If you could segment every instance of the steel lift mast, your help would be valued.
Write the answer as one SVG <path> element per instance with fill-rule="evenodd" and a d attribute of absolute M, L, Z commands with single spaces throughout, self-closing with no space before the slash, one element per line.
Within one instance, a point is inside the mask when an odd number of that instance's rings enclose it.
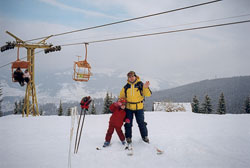
<path fill-rule="evenodd" d="M 22 116 L 24 117 L 26 111 L 26 116 L 27 118 L 32 111 L 32 116 L 39 116 L 38 102 L 37 99 L 35 83 L 35 49 L 39 48 L 48 49 L 52 47 L 51 43 L 50 45 L 49 45 L 45 43 L 46 40 L 52 36 L 49 36 L 40 41 L 40 42 L 32 44 L 29 44 L 17 37 L 11 33 L 7 31 L 6 32 L 6 33 L 13 37 L 16 40 L 15 47 L 22 48 L 26 48 L 27 50 L 27 62 L 29 62 L 28 70 L 31 76 L 30 81 L 27 83 L 25 95 L 23 108 L 22 111 Z"/>

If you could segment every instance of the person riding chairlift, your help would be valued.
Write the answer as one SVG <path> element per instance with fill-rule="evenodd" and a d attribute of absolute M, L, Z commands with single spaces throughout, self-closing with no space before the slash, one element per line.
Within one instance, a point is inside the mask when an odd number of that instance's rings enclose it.
<path fill-rule="evenodd" d="M 24 80 L 23 76 L 24 74 L 19 66 L 15 71 L 14 74 L 14 80 L 20 82 L 18 83 L 22 86 L 24 86 Z"/>
<path fill-rule="evenodd" d="M 27 84 L 29 83 L 31 75 L 30 77 L 30 75 L 28 69 L 26 69 L 23 76 L 24 80 Z"/>

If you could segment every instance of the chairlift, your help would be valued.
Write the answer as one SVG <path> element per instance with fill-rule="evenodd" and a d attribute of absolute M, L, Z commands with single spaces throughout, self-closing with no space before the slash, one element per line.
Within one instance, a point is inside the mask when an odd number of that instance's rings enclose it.
<path fill-rule="evenodd" d="M 85 43 L 85 60 L 80 61 L 79 58 L 81 56 L 78 56 L 78 61 L 76 62 L 74 62 L 74 69 L 73 80 L 83 82 L 87 82 L 90 78 L 91 75 L 92 77 L 92 74 L 90 70 L 91 70 L 91 66 L 90 65 L 87 61 L 87 47 L 88 43 Z"/>
<path fill-rule="evenodd" d="M 15 80 L 14 77 L 14 71 L 18 68 L 22 69 L 20 70 L 24 69 L 28 69 L 30 65 L 30 62 L 28 61 L 21 61 L 19 58 L 19 48 L 18 46 L 17 53 L 17 60 L 13 62 L 12 63 L 11 70 L 12 68 L 12 81 L 15 82 L 19 82 Z"/>

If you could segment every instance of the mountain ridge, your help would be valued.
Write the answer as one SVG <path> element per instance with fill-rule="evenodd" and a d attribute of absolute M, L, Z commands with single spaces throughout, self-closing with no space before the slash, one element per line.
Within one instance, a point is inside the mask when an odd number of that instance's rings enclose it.
<path fill-rule="evenodd" d="M 227 113 L 242 113 L 242 108 L 245 100 L 247 96 L 250 96 L 250 76 L 238 76 L 236 77 L 221 78 L 213 79 L 208 79 L 180 86 L 173 88 L 154 92 L 150 98 L 147 98 L 145 107 L 148 111 L 152 109 L 152 105 L 154 101 L 165 101 L 165 100 L 177 102 L 192 102 L 193 97 L 196 95 L 201 105 L 203 102 L 205 95 L 207 95 L 210 97 L 214 112 L 216 111 L 219 97 L 222 92 L 224 93 L 227 109 L 228 107 Z"/>
<path fill-rule="evenodd" d="M 226 103 L 228 107 L 228 113 L 242 113 L 241 107 L 242 107 L 245 98 L 250 95 L 250 89 L 248 84 L 250 83 L 250 76 L 234 76 L 236 77 L 231 77 L 212 79 L 208 79 L 179 86 L 175 87 L 178 84 L 175 85 L 171 82 L 161 79 L 152 78 L 151 87 L 150 87 L 153 91 L 152 97 L 146 98 L 145 105 L 145 110 L 152 111 L 153 101 L 163 101 L 167 99 L 174 102 L 192 102 L 192 98 L 196 95 L 202 104 L 205 95 L 208 94 L 212 100 L 213 109 L 216 110 L 218 98 L 220 93 L 223 92 L 225 97 Z M 126 82 L 126 75 L 119 71 L 113 71 L 109 73 L 95 73 L 89 82 L 85 83 L 74 82 L 69 69 L 62 72 L 58 72 L 53 74 L 41 73 L 37 75 L 36 82 L 37 92 L 39 105 L 43 105 L 49 103 L 59 104 L 61 99 L 63 103 L 74 104 L 78 104 L 78 101 L 84 96 L 89 95 L 96 99 L 99 103 L 98 108 L 101 113 L 103 99 L 108 92 L 118 96 L 121 89 Z M 1 84 L 3 87 L 3 93 L 2 111 L 6 112 L 14 110 L 14 103 L 19 99 L 21 100 L 25 93 L 25 87 L 20 87 L 18 83 L 14 83 L 6 76 L 7 72 L 1 75 Z M 159 91 L 155 88 L 161 89 Z M 146 76 L 145 79 L 149 79 Z M 156 85 L 156 88 L 152 87 Z M 142 79 L 144 81 L 143 76 Z M 163 89 L 168 88 L 170 89 Z"/>

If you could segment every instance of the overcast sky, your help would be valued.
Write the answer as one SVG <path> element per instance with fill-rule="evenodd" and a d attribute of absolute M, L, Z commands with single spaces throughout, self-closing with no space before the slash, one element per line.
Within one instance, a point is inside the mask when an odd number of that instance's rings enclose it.
<path fill-rule="evenodd" d="M 151 79 L 156 78 L 180 84 L 184 84 L 201 80 L 235 76 L 250 75 L 250 22 L 247 23 L 222 27 L 184 32 L 167 34 L 122 40 L 99 43 L 93 43 L 88 46 L 88 60 L 92 67 L 93 72 L 111 73 L 114 71 L 119 71 L 125 75 L 129 70 L 133 70 L 145 78 Z M 6 1 L 1 1 L 0 10 L 0 46 L 4 45 L 6 41 L 13 41 L 12 37 L 4 32 L 7 30 L 24 40 L 31 39 L 104 24 L 131 18 L 174 9 L 192 5 L 209 1 L 210 0 L 91 0 L 21 0 L 10 0 Z M 250 20 L 250 0 L 223 0 L 223 1 L 203 6 L 130 22 L 51 38 L 46 41 L 54 45 L 58 45 L 82 42 L 142 34 L 167 31 L 244 20 Z M 48 71 L 57 73 L 70 69 L 73 65 L 73 61 L 77 60 L 77 55 L 84 55 L 84 45 L 75 45 L 73 46 L 62 47 L 62 51 L 49 54 L 40 53 L 36 55 L 36 71 Z M 16 53 L 16 49 L 0 53 L 1 65 L 8 63 L 15 60 Z M 26 55 L 25 49 L 21 49 L 21 57 Z M 217 20 L 215 21 L 206 22 L 210 20 Z M 5 69 L 11 68 L 8 65 Z"/>

